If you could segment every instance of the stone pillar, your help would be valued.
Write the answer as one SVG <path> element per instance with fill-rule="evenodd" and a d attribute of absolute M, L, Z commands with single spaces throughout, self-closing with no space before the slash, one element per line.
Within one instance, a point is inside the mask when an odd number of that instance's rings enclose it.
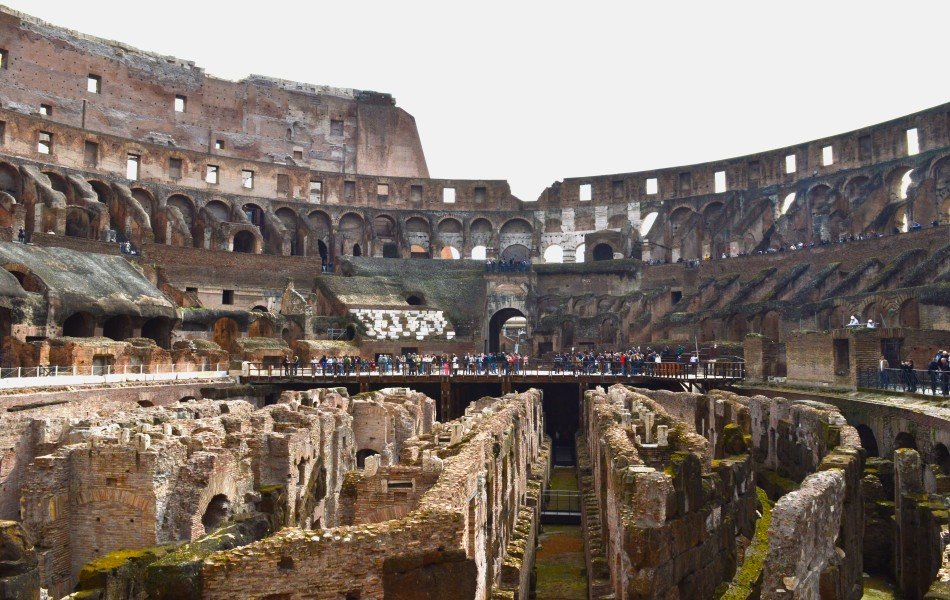
<path fill-rule="evenodd" d="M 924 490 L 921 458 L 917 450 L 902 448 L 894 452 L 895 501 L 895 575 L 904 597 L 912 599 L 922 598 L 935 578 L 942 562 L 942 549 L 940 539 L 940 524 L 934 517 L 928 497 Z"/>

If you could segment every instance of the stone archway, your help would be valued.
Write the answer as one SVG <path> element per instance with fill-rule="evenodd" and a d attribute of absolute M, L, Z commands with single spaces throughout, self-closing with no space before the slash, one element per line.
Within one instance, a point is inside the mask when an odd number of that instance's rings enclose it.
<path fill-rule="evenodd" d="M 489 321 L 489 327 L 488 346 L 489 352 L 498 352 L 500 347 L 500 335 L 503 327 L 508 320 L 517 317 L 525 318 L 526 316 L 521 310 L 514 308 L 504 308 L 494 313 Z"/>

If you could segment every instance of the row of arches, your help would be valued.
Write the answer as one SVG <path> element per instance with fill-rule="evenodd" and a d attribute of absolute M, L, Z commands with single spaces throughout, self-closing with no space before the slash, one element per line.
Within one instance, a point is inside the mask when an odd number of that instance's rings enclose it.
<path fill-rule="evenodd" d="M 102 336 L 117 341 L 121 341 L 135 337 L 139 337 L 151 339 L 160 347 L 169 349 L 171 345 L 171 335 L 174 322 L 168 317 L 154 317 L 141 322 L 140 327 L 130 315 L 112 315 L 98 319 L 90 313 L 85 311 L 78 311 L 65 318 L 62 324 L 62 336 L 67 337 L 87 338 L 96 336 L 98 329 Z M 136 336 L 136 329 L 140 330 Z"/>

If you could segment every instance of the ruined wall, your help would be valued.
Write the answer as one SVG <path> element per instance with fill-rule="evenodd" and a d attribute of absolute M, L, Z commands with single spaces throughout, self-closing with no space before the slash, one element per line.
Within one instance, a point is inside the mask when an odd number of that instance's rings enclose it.
<path fill-rule="evenodd" d="M 663 598 L 671 594 L 692 598 L 711 598 L 715 589 L 733 576 L 736 566 L 736 540 L 741 536 L 750 537 L 754 526 L 755 498 L 751 457 L 747 454 L 714 461 L 708 441 L 694 432 L 693 427 L 668 413 L 657 401 L 619 385 L 606 392 L 601 389 L 585 393 L 583 412 L 586 448 L 596 493 L 602 541 L 613 590 L 618 598 Z"/>
<path fill-rule="evenodd" d="M 290 528 L 238 552 L 212 554 L 202 570 L 203 598 L 261 597 L 278 593 L 289 599 L 308 597 L 334 599 L 348 594 L 362 598 L 414 598 L 423 580 L 430 595 L 449 598 L 486 598 L 501 572 L 509 539 L 513 534 L 519 506 L 524 505 L 532 464 L 541 458 L 542 427 L 540 393 L 531 391 L 470 407 L 463 419 L 442 425 L 436 432 L 409 440 L 402 453 L 406 467 L 416 465 L 423 471 L 440 471 L 439 479 L 420 499 L 415 509 L 403 518 L 370 525 L 354 525 L 310 532 Z M 371 456 L 367 477 L 378 477 L 377 462 Z M 302 583 L 320 580 L 318 589 Z"/>

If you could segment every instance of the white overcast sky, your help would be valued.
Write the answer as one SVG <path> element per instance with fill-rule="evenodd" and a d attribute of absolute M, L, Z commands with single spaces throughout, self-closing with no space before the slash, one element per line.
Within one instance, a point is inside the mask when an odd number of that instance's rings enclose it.
<path fill-rule="evenodd" d="M 390 92 L 416 119 L 432 177 L 508 179 L 519 198 L 533 201 L 550 183 L 565 177 L 634 171 L 706 161 L 757 152 L 850 130 L 950 101 L 949 45 L 950 2 L 944 0 L 887 2 L 813 1 L 695 2 L 527 2 L 482 0 L 468 3 L 399 1 L 271 2 L 5 0 L 9 6 L 62 26 L 196 62 L 210 74 L 235 80 L 256 73 L 312 83 Z"/>

